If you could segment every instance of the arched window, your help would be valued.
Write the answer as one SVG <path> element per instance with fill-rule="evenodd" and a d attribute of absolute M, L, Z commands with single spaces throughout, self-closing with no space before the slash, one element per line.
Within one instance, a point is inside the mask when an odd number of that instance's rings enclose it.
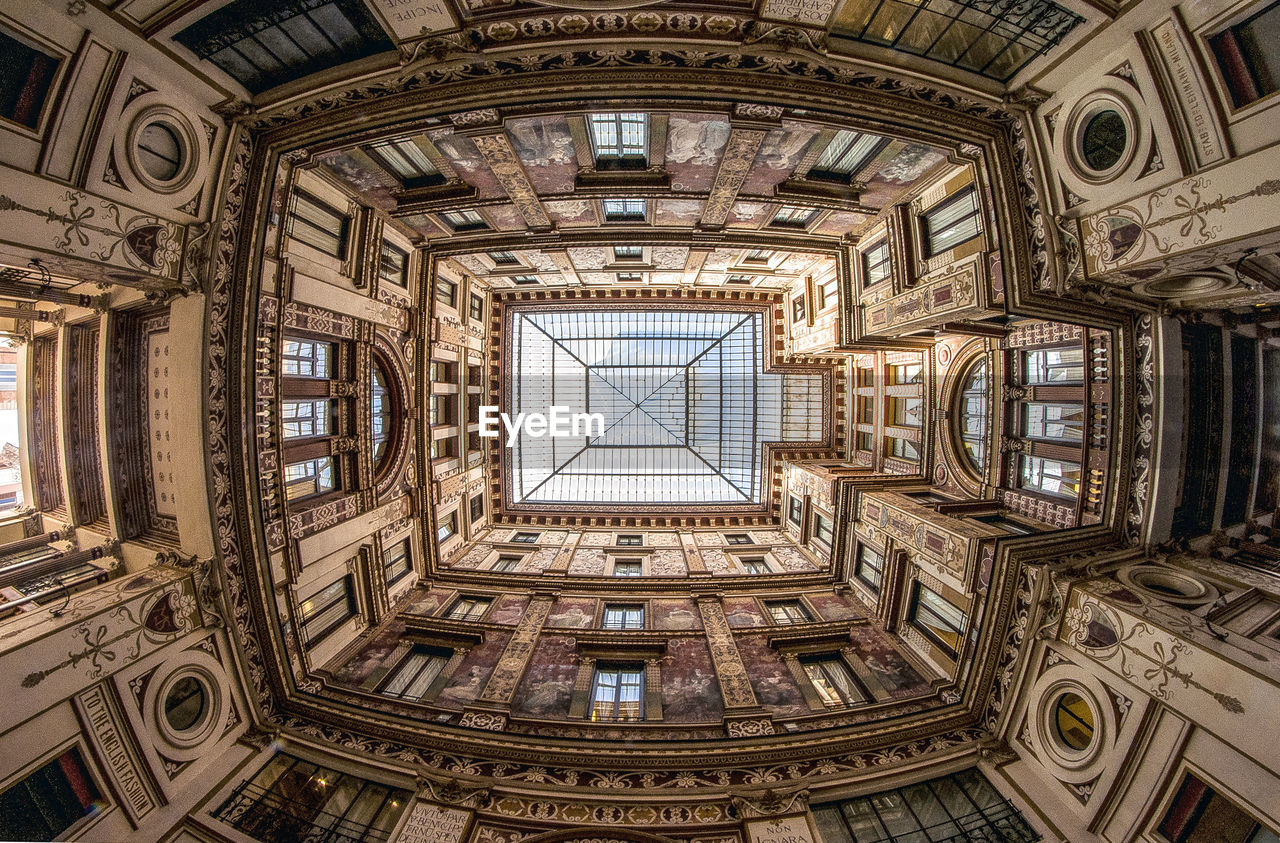
<path fill-rule="evenodd" d="M 988 404 L 989 385 L 987 360 L 983 358 L 972 365 L 961 380 L 957 410 L 957 432 L 961 450 L 971 467 L 980 475 L 984 474 L 987 464 L 987 446 L 989 425 Z"/>
<path fill-rule="evenodd" d="M 371 459 L 375 476 L 382 474 L 395 449 L 397 396 L 391 375 L 382 356 L 375 353 L 371 369 L 370 414 L 372 449 Z"/>

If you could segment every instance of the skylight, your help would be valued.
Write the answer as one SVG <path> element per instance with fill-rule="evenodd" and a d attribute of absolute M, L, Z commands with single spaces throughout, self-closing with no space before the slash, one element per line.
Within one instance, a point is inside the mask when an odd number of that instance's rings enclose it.
<path fill-rule="evenodd" d="M 767 490 L 763 443 L 774 441 L 810 441 L 822 439 L 823 393 L 821 375 L 765 373 L 765 326 L 761 311 L 655 309 L 645 310 L 515 309 L 510 318 L 511 350 L 506 413 L 547 413 L 553 404 L 574 412 L 600 413 L 604 418 L 603 435 L 533 437 L 523 432 L 508 453 L 512 504 L 647 504 L 760 505 Z"/>

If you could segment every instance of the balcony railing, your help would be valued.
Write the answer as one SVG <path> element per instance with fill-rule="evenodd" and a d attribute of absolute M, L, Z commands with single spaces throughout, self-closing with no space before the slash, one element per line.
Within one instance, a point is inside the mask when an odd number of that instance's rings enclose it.
<path fill-rule="evenodd" d="M 367 841 L 386 841 L 390 831 L 373 828 L 366 824 L 353 823 L 320 809 L 317 805 L 287 798 L 245 781 L 236 788 L 215 814 L 216 818 L 234 827 L 244 834 L 264 843 L 363 843 Z"/>

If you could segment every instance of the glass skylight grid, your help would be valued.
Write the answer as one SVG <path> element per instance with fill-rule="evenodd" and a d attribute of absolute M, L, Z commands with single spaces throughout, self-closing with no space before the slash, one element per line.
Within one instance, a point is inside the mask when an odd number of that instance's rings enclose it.
<path fill-rule="evenodd" d="M 1084 19 L 1050 0 L 965 0 L 854 0 L 843 8 L 837 34 L 909 52 L 969 70 L 1005 82 L 1025 65 L 1057 44 Z"/>
<path fill-rule="evenodd" d="M 519 310 L 511 316 L 512 354 L 508 412 L 547 412 L 552 404 L 577 412 L 602 414 L 605 430 L 560 437 L 520 435 L 512 451 L 512 503 L 607 504 L 699 503 L 758 505 L 765 495 L 764 442 L 821 439 L 824 408 L 821 375 L 765 374 L 764 322 L 760 313 L 725 310 Z"/>

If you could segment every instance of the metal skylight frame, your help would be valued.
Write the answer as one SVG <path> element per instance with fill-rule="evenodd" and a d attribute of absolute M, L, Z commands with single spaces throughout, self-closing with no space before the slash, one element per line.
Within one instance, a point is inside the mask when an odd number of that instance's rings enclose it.
<path fill-rule="evenodd" d="M 764 442 L 822 440 L 825 378 L 820 374 L 766 373 L 765 310 L 652 308 L 632 309 L 517 307 L 508 316 L 506 413 L 546 412 L 553 403 L 576 412 L 600 412 L 606 417 L 604 436 L 521 437 L 508 454 L 505 488 L 508 505 L 655 507 L 693 505 L 760 507 L 768 493 Z"/>

